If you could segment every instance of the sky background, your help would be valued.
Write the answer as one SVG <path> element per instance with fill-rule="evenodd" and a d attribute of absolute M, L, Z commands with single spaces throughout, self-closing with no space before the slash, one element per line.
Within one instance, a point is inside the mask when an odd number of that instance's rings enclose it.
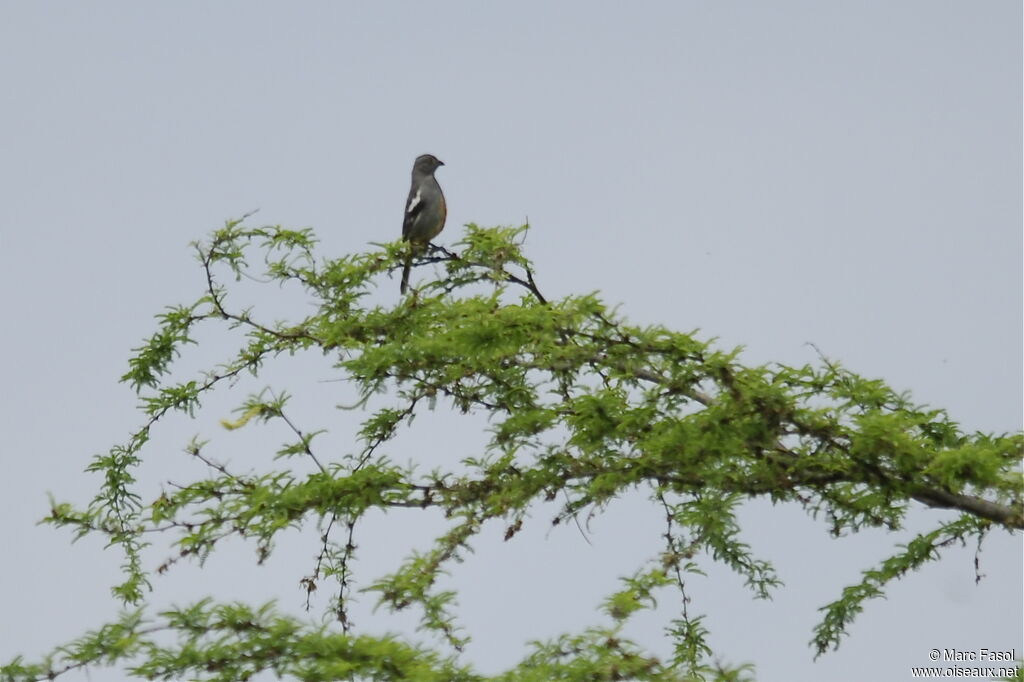
<path fill-rule="evenodd" d="M 412 159 L 429 151 L 447 163 L 438 173 L 451 211 L 439 243 L 453 244 L 466 224 L 532 224 L 527 247 L 548 298 L 595 291 L 634 323 L 664 325 L 746 348 L 744 362 L 813 363 L 816 351 L 948 412 L 968 430 L 1004 432 L 1022 428 L 1021 3 L 1017 0 L 722 3 L 692 2 L 430 3 L 48 2 L 0 3 L 0 291 L 3 297 L 0 524 L 0 660 L 38 655 L 111 617 L 119 554 L 35 523 L 48 512 L 46 493 L 79 503 L 90 499 L 97 481 L 83 467 L 142 423 L 133 393 L 116 381 L 162 306 L 195 299 L 204 283 L 187 245 L 229 219 L 259 208 L 255 222 L 316 229 L 324 257 L 341 256 L 399 236 Z M 838 651 L 814 662 L 808 644 L 818 611 L 864 570 L 949 514 L 920 508 L 903 534 L 870 533 L 835 540 L 797 509 L 753 502 L 744 513 L 744 537 L 787 582 L 771 602 L 753 602 L 736 577 L 708 563 L 708 578 L 691 583 L 692 612 L 707 613 L 712 645 L 726 663 L 755 663 L 759 680 L 903 680 L 937 648 L 1022 650 L 1022 537 L 992 533 L 980 556 L 985 579 L 975 586 L 974 547 L 956 548 L 869 604 Z M 495 526 L 452 576 L 473 641 L 465 659 L 495 673 L 524 656 L 524 642 L 602 622 L 594 609 L 624 575 L 658 551 L 662 517 L 639 496 L 618 501 L 592 525 L 590 546 L 571 527 L 547 531 L 551 509 L 538 509 L 535 527 L 506 544 Z M 229 542 L 204 570 L 184 565 L 156 582 L 156 604 L 190 602 L 207 595 L 302 607 L 301 579 L 317 551 L 315 529 L 285 537 L 269 565 L 255 569 L 251 547 Z M 243 395 L 219 396 L 196 421 L 171 420 L 154 433 L 141 485 L 155 495 L 163 481 L 202 475 L 180 450 L 193 434 L 215 438 L 215 455 L 244 471 L 263 463 L 266 432 L 226 434 L 216 426 Z M 296 413 L 310 428 L 329 427 L 336 452 L 350 451 L 356 414 L 329 409 L 346 395 L 324 360 L 298 358 L 267 375 L 298 387 Z M 397 460 L 449 466 L 474 452 L 484 421 L 426 414 L 391 451 Z M 397 513 L 368 522 L 357 576 L 365 585 L 442 526 L 422 515 Z M 356 624 L 370 633 L 409 627 L 413 619 L 373 615 L 369 597 L 357 606 Z M 667 601 L 630 632 L 663 654 L 659 628 L 677 604 Z M 198 368 L 222 360 L 228 346 L 214 335 L 185 364 Z M 397 300 L 397 278 L 379 291 L 381 301 Z M 288 305 L 268 289 L 267 305 Z"/>

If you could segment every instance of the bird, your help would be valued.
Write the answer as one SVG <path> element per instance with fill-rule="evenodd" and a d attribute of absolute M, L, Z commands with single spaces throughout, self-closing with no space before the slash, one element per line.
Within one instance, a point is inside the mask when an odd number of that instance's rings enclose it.
<path fill-rule="evenodd" d="M 417 157 L 413 165 L 411 187 L 406 204 L 402 232 L 402 239 L 411 243 L 404 263 L 400 291 L 404 295 L 408 288 L 408 281 L 413 257 L 425 250 L 427 244 L 443 230 L 447 213 L 446 201 L 434 174 L 437 169 L 445 164 L 433 155 L 425 154 Z"/>

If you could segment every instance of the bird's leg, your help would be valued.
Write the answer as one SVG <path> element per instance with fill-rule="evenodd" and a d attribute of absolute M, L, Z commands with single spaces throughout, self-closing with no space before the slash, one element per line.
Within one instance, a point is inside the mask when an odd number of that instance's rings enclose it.
<path fill-rule="evenodd" d="M 456 252 L 448 250 L 444 247 L 436 245 L 432 243 L 429 243 L 429 247 L 431 255 L 440 252 L 442 255 L 451 259 L 458 260 L 459 256 Z"/>

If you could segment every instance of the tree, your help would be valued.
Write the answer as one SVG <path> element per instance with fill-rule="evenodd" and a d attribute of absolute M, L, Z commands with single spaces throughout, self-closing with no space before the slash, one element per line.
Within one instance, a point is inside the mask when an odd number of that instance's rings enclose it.
<path fill-rule="evenodd" d="M 401 242 L 318 264 L 311 231 L 249 226 L 234 220 L 195 246 L 206 289 L 196 301 L 163 311 L 157 331 L 136 350 L 122 379 L 138 392 L 145 417 L 140 429 L 88 466 L 102 478 L 93 502 L 81 510 L 55 501 L 46 522 L 83 536 L 97 534 L 124 553 L 123 579 L 112 591 L 125 607 L 122 616 L 34 663 L 18 658 L 0 668 L 0 680 L 49 680 L 71 669 L 116 663 L 140 679 L 246 680 L 265 670 L 288 679 L 484 680 L 458 657 L 468 638 L 458 627 L 453 592 L 439 588 L 439 576 L 499 521 L 504 540 L 513 542 L 540 503 L 557 501 L 556 526 L 605 513 L 611 500 L 641 489 L 664 519 L 661 556 L 643 561 L 602 604 L 602 624 L 541 643 L 501 680 L 634 680 L 745 679 L 750 671 L 713 665 L 701 617 L 688 613 L 687 577 L 715 561 L 742 576 L 755 598 L 766 598 L 779 581 L 772 566 L 740 540 L 736 509 L 757 496 L 801 506 L 811 516 L 828 519 L 835 536 L 873 526 L 895 531 L 913 505 L 959 512 L 899 549 L 825 607 L 811 642 L 817 656 L 837 647 L 855 616 L 892 581 L 939 557 L 944 546 L 1024 528 L 1019 460 L 1024 436 L 965 433 L 942 410 L 922 408 L 877 380 L 865 379 L 822 357 L 818 366 L 743 366 L 737 350 L 720 350 L 688 333 L 631 325 L 592 294 L 547 301 L 522 250 L 527 227 L 484 229 L 471 225 L 453 252 L 435 247 L 422 261 L 440 266 L 445 274 L 389 306 L 366 304 L 373 287 L 402 261 Z M 187 451 L 201 467 L 194 480 L 169 486 L 152 502 L 142 499 L 136 478 L 154 426 L 173 412 L 194 416 L 215 391 L 231 391 L 239 376 L 261 377 L 276 359 L 303 353 L 324 354 L 358 391 L 359 402 L 343 409 L 365 411 L 352 454 L 330 458 L 317 451 L 323 431 L 306 431 L 289 409 L 291 395 L 269 388 L 240 400 L 238 418 L 224 424 L 234 430 L 279 421 L 291 435 L 267 470 L 237 471 L 209 452 L 210 443 L 194 439 Z M 328 624 L 285 614 L 274 604 L 219 603 L 209 598 L 154 614 L 149 605 L 152 572 L 142 557 L 154 538 L 166 538 L 169 557 L 154 570 L 167 572 L 183 561 L 204 561 L 229 536 L 255 543 L 260 562 L 272 555 L 279 533 L 313 521 L 321 534 L 320 557 L 300 581 L 308 594 L 332 585 Z M 417 610 L 421 632 L 438 637 L 436 648 L 357 630 L 348 616 L 360 523 L 374 509 L 442 510 L 449 526 L 427 552 L 411 552 L 392 574 L 373 577 L 368 589 L 390 611 Z M 426 473 L 390 461 L 383 450 L 416 417 L 442 408 L 489 417 L 487 446 L 457 468 Z M 250 263 L 263 261 L 258 281 L 299 288 L 316 301 L 309 316 L 272 323 L 256 307 L 239 307 L 225 279 L 253 278 Z M 662 661 L 621 633 L 630 618 L 674 590 L 680 609 L 668 632 L 673 654 Z M 241 334 L 241 343 L 223 363 L 183 379 L 175 363 L 204 327 Z"/>

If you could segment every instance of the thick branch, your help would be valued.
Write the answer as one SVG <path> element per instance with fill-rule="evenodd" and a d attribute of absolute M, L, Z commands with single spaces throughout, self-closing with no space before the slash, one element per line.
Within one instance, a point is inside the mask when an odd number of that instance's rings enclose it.
<path fill-rule="evenodd" d="M 977 497 L 953 493 L 937 489 L 920 486 L 911 492 L 914 499 L 930 507 L 954 509 L 993 521 L 1007 527 L 1024 531 L 1024 510 L 1019 507 L 1015 510 L 1012 506 L 1002 505 Z"/>

